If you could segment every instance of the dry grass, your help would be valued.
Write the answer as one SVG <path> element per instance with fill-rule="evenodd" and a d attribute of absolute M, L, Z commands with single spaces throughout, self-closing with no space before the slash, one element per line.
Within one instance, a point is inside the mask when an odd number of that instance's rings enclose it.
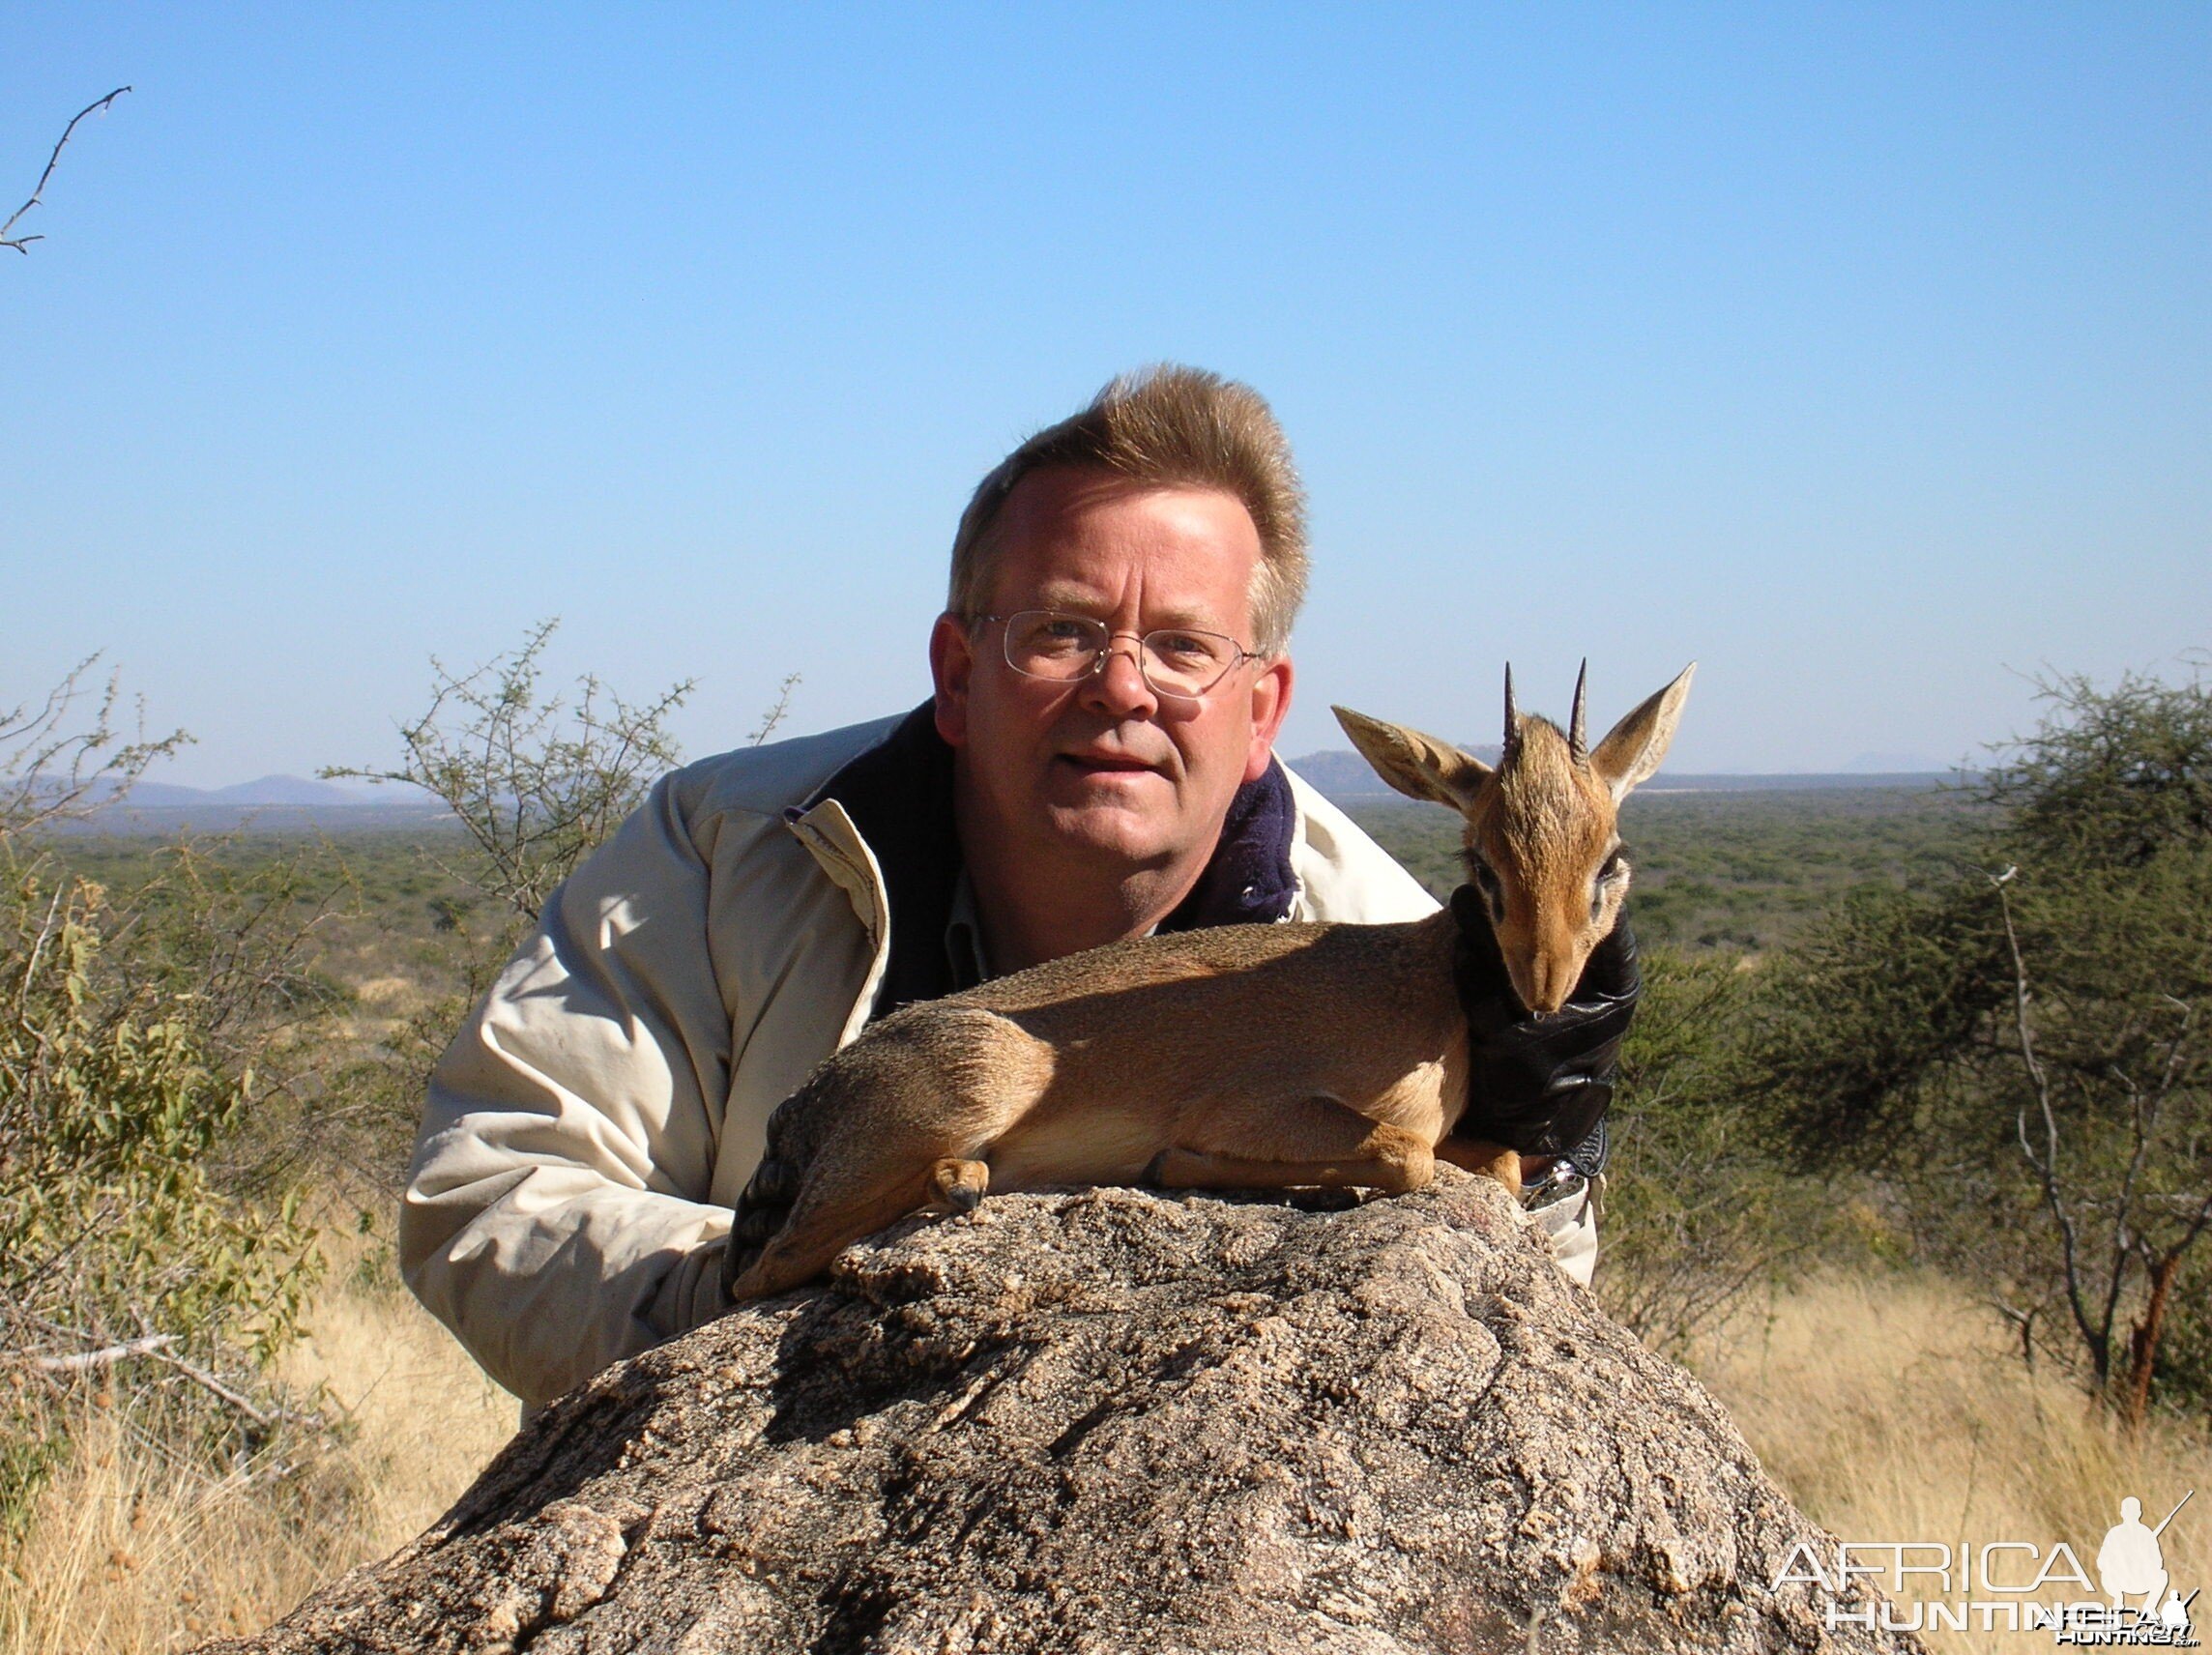
<path fill-rule="evenodd" d="M 128 1442 L 114 1418 L 88 1405 L 80 1415 L 77 1462 L 47 1490 L 30 1542 L 0 1575 L 0 1649 L 38 1655 L 177 1650 L 217 1632 L 260 1627 L 340 1570 L 388 1552 L 431 1521 L 510 1434 L 514 1408 L 398 1290 L 339 1269 L 311 1321 L 316 1336 L 294 1357 L 294 1378 L 325 1380 L 358 1424 L 353 1439 L 282 1484 L 186 1485 Z M 2158 1421 L 2134 1444 L 2090 1413 L 2063 1378 L 2026 1374 L 1993 1319 L 1947 1284 L 1909 1277 L 1836 1280 L 1780 1300 L 1703 1353 L 1694 1365 L 1733 1413 L 1770 1470 L 1811 1514 L 1843 1538 L 1867 1541 L 2067 1540 L 2088 1566 L 2123 1494 L 2138 1494 L 2153 1521 L 2188 1487 L 2204 1492 L 2166 1536 L 2168 1564 L 2184 1593 L 2212 1576 L 2212 1449 L 2202 1434 Z M 2023 1650 L 2025 1634 L 1935 1637 L 1938 1649 Z"/>
<path fill-rule="evenodd" d="M 516 1408 L 400 1290 L 360 1269 L 340 1267 L 307 1321 L 314 1333 L 288 1360 L 288 1378 L 327 1384 L 331 1404 L 347 1411 L 354 1427 L 335 1443 L 301 1458 L 290 1476 L 218 1481 L 180 1475 L 88 1397 L 69 1416 L 75 1456 L 44 1492 L 25 1544 L 0 1565 L 0 1649 L 12 1655 L 141 1655 L 186 1648 L 209 1636 L 260 1628 L 335 1574 L 393 1550 L 435 1519 L 512 1433 Z"/>
<path fill-rule="evenodd" d="M 2097 1549 L 2126 1495 L 2141 1498 L 2146 1523 L 2154 1524 L 2191 1488 L 2200 1492 L 2162 1538 L 2167 1566 L 2182 1595 L 2212 1581 L 2212 1444 L 2201 1430 L 2156 1418 L 2133 1440 L 2085 1407 L 2081 1392 L 2059 1375 L 2027 1373 L 1996 1318 L 1949 1284 L 1921 1277 L 1834 1279 L 1775 1302 L 1768 1315 L 1693 1362 L 1780 1482 L 1811 1516 L 1848 1542 L 2031 1542 L 2048 1551 L 2063 1539 L 2093 1577 Z M 1934 1634 L 1933 1646 L 1948 1650 L 2021 1650 L 2051 1634 Z M 2200 1629 L 2212 1605 L 2210 1593 L 2195 1606 Z"/>

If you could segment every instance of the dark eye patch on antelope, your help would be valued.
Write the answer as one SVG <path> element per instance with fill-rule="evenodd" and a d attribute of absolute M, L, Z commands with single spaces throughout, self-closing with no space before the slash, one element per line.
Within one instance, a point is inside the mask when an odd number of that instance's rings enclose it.
<path fill-rule="evenodd" d="M 1482 896 L 1494 921 L 1501 923 L 1504 917 L 1505 907 L 1501 884 L 1495 872 L 1478 853 L 1467 848 L 1462 854 L 1471 880 Z"/>

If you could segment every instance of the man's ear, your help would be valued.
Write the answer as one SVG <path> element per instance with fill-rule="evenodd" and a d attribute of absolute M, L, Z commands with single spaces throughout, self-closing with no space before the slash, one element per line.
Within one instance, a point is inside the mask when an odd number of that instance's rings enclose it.
<path fill-rule="evenodd" d="M 934 688 L 934 719 L 939 736 L 950 745 L 958 748 L 964 744 L 967 732 L 968 695 L 975 660 L 971 629 L 965 619 L 946 612 L 937 619 L 929 640 L 929 657 Z"/>
<path fill-rule="evenodd" d="M 1264 776 L 1271 760 L 1273 744 L 1289 710 L 1295 677 L 1290 657 L 1285 653 L 1268 659 L 1256 677 L 1251 689 L 1252 737 L 1243 777 L 1247 784 Z"/>

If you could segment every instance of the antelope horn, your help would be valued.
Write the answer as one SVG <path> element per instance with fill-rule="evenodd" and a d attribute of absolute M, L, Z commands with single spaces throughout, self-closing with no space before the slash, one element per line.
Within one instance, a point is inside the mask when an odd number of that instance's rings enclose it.
<path fill-rule="evenodd" d="M 1586 763 L 1587 758 L 1586 720 L 1586 656 L 1582 663 L 1574 695 L 1569 736 L 1570 755 L 1578 765 Z"/>
<path fill-rule="evenodd" d="M 1504 704 L 1505 708 L 1503 748 L 1509 752 L 1517 743 L 1519 719 L 1513 686 L 1511 665 L 1507 662 L 1504 671 Z"/>

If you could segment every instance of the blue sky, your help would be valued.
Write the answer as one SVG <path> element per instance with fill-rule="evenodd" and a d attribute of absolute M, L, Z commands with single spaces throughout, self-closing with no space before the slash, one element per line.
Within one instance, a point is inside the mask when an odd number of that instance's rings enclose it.
<path fill-rule="evenodd" d="M 1318 562 L 1286 751 L 1336 744 L 1330 700 L 1465 739 L 1489 739 L 1508 656 L 1529 704 L 1558 711 L 1586 653 L 1600 721 L 1701 659 L 1676 769 L 1834 769 L 1868 751 L 1955 759 L 2033 720 L 2028 672 L 2168 670 L 2212 627 L 2212 8 L 2100 5 L 1101 8 L 9 6 L 0 26 L 0 215 L 25 195 L 67 116 L 115 84 L 136 91 L 81 128 L 29 229 L 48 237 L 0 272 L 0 706 L 36 694 L 80 654 L 104 649 L 160 722 L 200 738 L 165 779 L 205 784 L 394 756 L 393 721 L 424 704 L 430 656 L 476 662 L 558 614 L 557 670 L 593 670 L 632 695 L 696 677 L 679 731 L 694 754 L 741 740 L 787 671 L 803 674 L 790 729 L 825 728 L 917 702 L 952 523 L 973 481 L 1027 431 L 1068 411 L 1120 367 L 1181 359 L 1251 381 L 1286 421 L 1311 487 Z"/>

